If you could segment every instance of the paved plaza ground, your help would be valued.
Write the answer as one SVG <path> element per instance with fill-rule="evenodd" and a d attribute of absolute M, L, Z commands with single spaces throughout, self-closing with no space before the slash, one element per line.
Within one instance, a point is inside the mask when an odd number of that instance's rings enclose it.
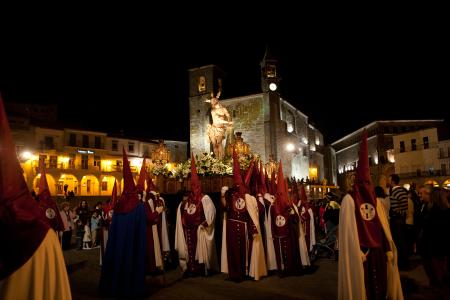
<path fill-rule="evenodd" d="M 314 273 L 300 276 L 281 278 L 275 275 L 264 278 L 258 282 L 252 281 L 245 281 L 241 283 L 236 283 L 226 280 L 226 275 L 219 274 L 206 278 L 202 277 L 183 279 L 178 269 L 167 271 L 165 277 L 159 276 L 150 279 L 149 283 L 150 291 L 149 299 L 173 299 L 180 300 L 187 299 L 191 300 L 198 299 L 257 299 L 261 300 L 268 299 L 336 299 L 337 287 L 337 262 L 331 259 L 323 258 L 316 260 L 316 269 Z M 91 250 L 70 250 L 64 252 L 68 268 L 73 297 L 75 299 L 99 299 L 97 287 L 101 268 L 99 264 L 99 249 Z M 408 272 L 401 272 L 403 288 L 407 299 L 444 299 L 434 290 L 426 288 L 427 282 L 425 274 L 418 260 L 413 258 L 413 267 Z"/>

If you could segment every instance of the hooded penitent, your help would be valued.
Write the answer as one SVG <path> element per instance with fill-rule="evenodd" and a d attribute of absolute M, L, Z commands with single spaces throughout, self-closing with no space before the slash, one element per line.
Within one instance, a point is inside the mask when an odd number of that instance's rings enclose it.
<path fill-rule="evenodd" d="M 44 218 L 42 212 L 37 203 L 32 197 L 22 174 L 22 170 L 17 159 L 15 148 L 11 135 L 8 122 L 3 105 L 3 102 L 0 96 L 0 234 L 4 243 L 0 249 L 0 281 L 19 268 L 32 256 L 43 240 L 49 228 L 48 222 Z"/>
<path fill-rule="evenodd" d="M 239 190 L 240 197 L 242 197 L 249 192 L 247 187 L 245 185 L 240 171 L 239 160 L 237 154 L 233 148 L 233 178 L 235 187 Z"/>
<path fill-rule="evenodd" d="M 191 191 L 194 198 L 195 202 L 201 201 L 202 196 L 201 187 L 200 181 L 197 172 L 196 165 L 194 155 L 193 157 L 193 153 L 191 156 Z"/>
<path fill-rule="evenodd" d="M 64 231 L 64 226 L 59 211 L 55 202 L 51 197 L 51 196 L 46 176 L 45 168 L 43 160 L 40 164 L 40 170 L 41 178 L 40 176 L 39 195 L 38 193 L 39 200 L 39 204 L 44 214 L 46 219 L 51 227 L 56 231 Z"/>
<path fill-rule="evenodd" d="M 122 194 L 117 204 L 115 209 L 115 213 L 127 213 L 135 209 L 139 202 L 138 195 L 138 191 L 133 179 L 132 172 L 131 174 L 130 164 L 126 153 L 124 148 L 123 150 L 123 170 L 124 186 Z"/>
<path fill-rule="evenodd" d="M 138 180 L 136 187 L 137 189 L 138 194 L 142 195 L 144 191 L 145 187 L 145 182 L 147 178 L 146 160 L 145 157 L 144 157 Z"/>
<path fill-rule="evenodd" d="M 358 165 L 356 169 L 356 173 L 355 180 L 351 194 L 355 202 L 356 214 L 356 219 L 360 244 L 361 246 L 370 248 L 375 247 L 380 247 L 382 242 L 382 229 L 381 224 L 376 213 L 376 196 L 371 182 L 368 152 L 367 137 L 367 133 L 364 129 L 360 146 Z"/>
<path fill-rule="evenodd" d="M 63 255 L 57 235 L 51 230 L 44 214 L 29 192 L 18 161 L 8 122 L 1 97 L 0 98 L 0 234 L 2 238 L 2 244 L 0 248 L 0 299 L 39 299 L 60 300 L 71 299 L 70 287 Z M 55 209 L 55 214 L 59 215 L 59 211 Z"/>
<path fill-rule="evenodd" d="M 132 176 L 128 159 L 124 149 L 123 150 L 123 166 L 124 188 L 119 201 L 115 206 L 112 222 L 110 228 L 108 241 L 102 267 L 100 282 L 100 290 L 103 295 L 121 298 L 127 298 L 140 297 L 145 294 L 145 260 L 146 238 L 146 215 L 144 203 L 139 200 L 137 190 Z"/>
<path fill-rule="evenodd" d="M 285 215 L 290 207 L 287 194 L 286 188 L 286 184 L 285 184 L 281 161 L 280 161 L 277 178 L 277 182 L 276 199 L 273 205 L 273 210 L 276 215 Z"/>
<path fill-rule="evenodd" d="M 362 134 L 359 155 L 359 159 L 352 191 L 343 198 L 341 205 L 339 221 L 339 234 L 338 299 L 403 299 L 398 271 L 394 254 L 395 246 L 392 241 L 387 219 L 381 205 L 377 204 L 373 187 L 371 183 L 367 139 L 367 133 L 364 129 Z"/>

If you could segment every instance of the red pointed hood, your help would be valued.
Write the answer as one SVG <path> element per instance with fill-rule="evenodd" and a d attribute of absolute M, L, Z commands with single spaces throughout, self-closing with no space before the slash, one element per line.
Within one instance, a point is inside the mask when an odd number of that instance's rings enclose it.
<path fill-rule="evenodd" d="M 275 209 L 280 212 L 285 210 L 284 209 L 288 206 L 289 206 L 289 202 L 287 193 L 286 184 L 283 173 L 281 160 L 280 161 L 277 178 L 277 186 L 275 204 L 276 208 Z"/>
<path fill-rule="evenodd" d="M 117 202 L 117 183 L 115 179 L 114 184 L 112 191 L 111 200 L 111 205 L 110 203 L 111 208 L 114 208 Z"/>
<path fill-rule="evenodd" d="M 123 147 L 123 170 L 124 186 L 122 194 L 118 203 L 115 208 L 115 213 L 126 213 L 130 212 L 135 209 L 139 202 L 137 189 L 133 179 L 130 167 L 130 164 L 128 160 L 127 155 Z"/>
<path fill-rule="evenodd" d="M 269 192 L 270 194 L 275 196 L 277 192 L 277 190 L 276 175 L 275 170 L 273 170 L 271 176 L 269 186 Z"/>
<path fill-rule="evenodd" d="M 195 160 L 195 159 L 192 153 L 191 156 L 191 190 L 196 201 L 200 201 L 202 197 L 201 186 L 199 178 L 197 172 Z"/>
<path fill-rule="evenodd" d="M 39 200 L 39 204 L 42 209 L 45 216 L 51 227 L 56 231 L 64 231 L 64 227 L 59 210 L 57 206 L 55 201 L 51 197 L 51 196 L 46 176 L 45 166 L 43 161 L 40 161 L 40 171 L 41 177 L 40 175 L 39 195 L 38 193 Z"/>
<path fill-rule="evenodd" d="M 298 187 L 298 183 L 294 180 L 292 183 L 292 201 L 297 207 L 300 200 L 299 192 Z"/>
<path fill-rule="evenodd" d="M 309 208 L 309 203 L 306 192 L 304 184 L 301 184 L 300 187 L 300 195 L 301 205 L 307 207 L 305 208 Z"/>
<path fill-rule="evenodd" d="M 144 191 L 145 187 L 145 181 L 147 177 L 146 160 L 146 158 L 144 157 L 142 165 L 140 172 L 139 178 L 136 186 L 138 193 L 142 193 Z"/>
<path fill-rule="evenodd" d="M 147 174 L 147 181 L 146 196 L 145 200 L 149 200 L 152 194 L 151 191 L 155 192 L 157 191 L 157 187 L 154 184 L 152 180 L 152 179 L 148 173 Z"/>
<path fill-rule="evenodd" d="M 44 218 L 42 212 L 37 203 L 32 197 L 22 174 L 22 170 L 17 159 L 16 153 L 4 107 L 3 101 L 0 95 L 0 221 L 0 235 L 5 243 L 2 247 L 0 258 L 0 280 L 5 278 L 22 266 L 32 256 L 43 240 L 49 228 L 48 224 Z"/>
<path fill-rule="evenodd" d="M 356 169 L 356 175 L 355 180 L 351 194 L 355 203 L 355 209 L 356 221 L 358 228 L 358 233 L 360 240 L 360 245 L 366 247 L 377 247 L 381 245 L 382 241 L 382 237 L 381 232 L 383 231 L 377 214 L 376 213 L 376 196 L 371 181 L 368 153 L 367 133 L 365 129 L 362 134 L 359 153 L 359 158 L 358 165 Z"/>
<path fill-rule="evenodd" d="M 260 161 L 259 168 L 259 189 L 261 194 L 264 195 L 266 192 L 267 194 L 266 178 L 265 171 L 262 164 L 262 161 Z"/>
<path fill-rule="evenodd" d="M 253 165 L 253 169 L 250 181 L 250 190 L 252 195 L 257 196 L 257 194 L 261 193 L 260 190 L 260 185 L 259 180 L 260 182 L 260 176 L 257 163 L 256 163 L 254 164 Z"/>
<path fill-rule="evenodd" d="M 368 151 L 367 132 L 365 129 L 362 134 L 359 155 L 358 165 L 356 169 L 356 173 L 355 182 L 357 183 L 366 182 L 371 185 L 372 184 L 371 179 L 370 173 L 369 158 Z"/>
<path fill-rule="evenodd" d="M 242 175 L 241 175 L 239 162 L 238 157 L 235 151 L 235 149 L 233 149 L 233 173 L 234 185 L 238 187 L 241 198 L 242 196 L 243 198 L 245 194 L 248 193 L 247 189 L 242 179 Z"/>
<path fill-rule="evenodd" d="M 253 181 L 254 167 L 254 160 L 252 160 L 249 165 L 248 170 L 247 168 L 246 173 L 244 179 L 244 184 L 247 189 L 247 191 L 250 191 L 250 188 Z"/>

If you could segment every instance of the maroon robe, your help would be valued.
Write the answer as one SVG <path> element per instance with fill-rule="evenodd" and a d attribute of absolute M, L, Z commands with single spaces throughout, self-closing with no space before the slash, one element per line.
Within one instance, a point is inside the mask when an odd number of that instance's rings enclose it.
<path fill-rule="evenodd" d="M 366 294 L 368 300 L 375 299 L 385 299 L 387 294 L 387 261 L 386 252 L 391 250 L 380 221 L 376 210 L 377 202 L 374 190 L 371 181 L 370 170 L 368 158 L 367 133 L 364 129 L 361 140 L 358 165 L 356 171 L 355 181 L 351 195 L 354 200 L 356 223 L 361 250 L 365 253 L 367 253 L 366 260 L 363 265 L 364 269 Z"/>
<path fill-rule="evenodd" d="M 252 243 L 252 236 L 258 232 L 256 227 L 248 213 L 244 199 L 240 197 L 237 189 L 233 188 L 225 194 L 226 203 L 225 210 L 227 214 L 226 231 L 227 252 L 228 270 L 229 278 L 238 281 L 243 280 L 248 274 L 250 264 Z M 248 266 L 245 265 L 247 261 Z"/>
<path fill-rule="evenodd" d="M 195 257 L 197 245 L 197 232 L 199 225 L 206 225 L 206 219 L 203 210 L 202 201 L 197 201 L 191 196 L 186 204 L 182 204 L 180 208 L 184 235 L 187 247 L 188 254 L 187 271 L 189 273 L 192 275 L 198 275 L 204 268 L 204 264 L 199 264 Z"/>
<path fill-rule="evenodd" d="M 302 200 L 300 207 L 301 220 L 302 224 L 305 234 L 305 240 L 307 245 L 308 253 L 310 250 L 310 234 L 311 226 L 310 219 L 311 221 L 311 216 L 308 210 L 309 210 L 309 206 L 308 204 L 304 204 Z"/>
<path fill-rule="evenodd" d="M 270 209 L 271 215 L 272 234 L 278 270 L 288 274 L 293 274 L 300 265 L 299 258 L 298 231 L 295 229 L 298 228 L 299 217 L 295 212 L 292 207 L 272 205 Z"/>
<path fill-rule="evenodd" d="M 363 199 L 368 199 L 367 195 L 361 196 L 367 191 L 356 188 L 351 194 L 355 202 L 355 211 L 357 227 L 361 250 L 365 253 L 367 253 L 366 260 L 363 264 L 364 269 L 366 294 L 368 300 L 375 299 L 385 299 L 387 292 L 387 261 L 386 252 L 391 251 L 390 246 L 382 228 L 376 211 L 376 207 L 369 202 L 363 202 Z M 374 215 L 370 221 L 370 220 L 372 213 Z"/>

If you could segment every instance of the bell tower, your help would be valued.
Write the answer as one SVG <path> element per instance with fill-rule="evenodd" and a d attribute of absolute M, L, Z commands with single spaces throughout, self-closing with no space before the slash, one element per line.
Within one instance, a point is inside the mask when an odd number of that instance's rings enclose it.
<path fill-rule="evenodd" d="M 267 45 L 265 53 L 260 65 L 261 67 L 261 81 L 262 91 L 265 93 L 270 91 L 274 92 L 278 90 L 278 86 L 280 80 L 278 76 L 278 61 L 271 53 Z"/>
<path fill-rule="evenodd" d="M 278 85 L 279 85 L 280 80 L 278 72 L 278 61 L 271 53 L 267 45 L 265 53 L 260 65 L 261 67 L 261 85 L 264 96 L 269 105 L 270 112 L 269 117 L 265 122 L 266 148 L 266 155 L 272 154 L 276 161 L 281 159 L 283 140 L 283 127 L 281 119 L 281 103 Z"/>
<path fill-rule="evenodd" d="M 211 93 L 217 94 L 218 91 L 223 89 L 222 88 L 224 73 L 221 69 L 214 65 L 209 65 L 201 67 L 189 69 L 189 101 L 190 123 L 190 151 L 195 154 L 199 154 L 203 152 L 210 152 L 211 148 L 209 139 L 207 135 L 207 125 L 211 123 L 211 104 L 204 101 L 211 98 Z"/>

